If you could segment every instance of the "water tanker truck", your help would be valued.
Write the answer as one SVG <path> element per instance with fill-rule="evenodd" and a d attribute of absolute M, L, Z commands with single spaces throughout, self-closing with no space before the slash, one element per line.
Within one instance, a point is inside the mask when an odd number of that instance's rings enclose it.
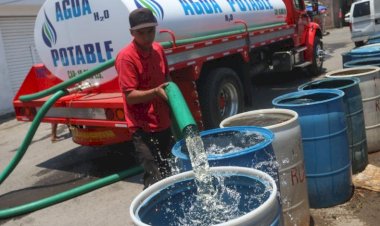
<path fill-rule="evenodd" d="M 158 21 L 156 40 L 163 46 L 167 57 L 171 77 L 181 90 L 199 128 L 216 128 L 221 120 L 242 111 L 244 106 L 252 103 L 253 99 L 252 95 L 251 78 L 269 71 L 284 72 L 299 68 L 304 68 L 313 75 L 320 73 L 323 64 L 322 33 L 318 24 L 311 22 L 306 12 L 304 0 L 109 0 L 105 1 L 93 0 L 47 0 L 38 13 L 35 24 L 35 46 L 43 63 L 32 66 L 14 99 L 14 106 L 17 119 L 21 121 L 31 121 L 49 97 L 43 97 L 28 101 L 21 101 L 20 96 L 28 95 L 45 90 L 80 76 L 84 72 L 114 59 L 120 49 L 132 40 L 129 30 L 129 13 L 137 8 L 144 7 L 152 10 Z M 66 124 L 71 130 L 73 141 L 79 144 L 92 146 L 114 144 L 128 141 L 131 136 L 124 118 L 123 98 L 119 88 L 116 70 L 112 67 L 101 71 L 79 84 L 72 85 L 69 90 L 76 90 L 59 99 L 45 115 L 43 122 Z"/>

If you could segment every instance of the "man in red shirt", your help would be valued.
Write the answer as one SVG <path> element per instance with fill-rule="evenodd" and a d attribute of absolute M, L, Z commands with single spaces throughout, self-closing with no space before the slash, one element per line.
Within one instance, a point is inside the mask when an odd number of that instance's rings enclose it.
<path fill-rule="evenodd" d="M 170 150 L 173 143 L 170 130 L 170 110 L 167 102 L 167 98 L 164 88 L 167 84 L 168 69 L 167 62 L 163 49 L 158 43 L 154 42 L 157 21 L 150 9 L 140 8 L 131 12 L 129 18 L 131 35 L 135 38 L 133 41 L 119 52 L 115 62 L 115 66 L 118 73 L 120 87 L 123 94 L 125 115 L 128 126 L 133 135 L 133 140 L 138 159 L 144 168 L 144 188 L 169 175 L 170 171 L 168 160 L 170 157 Z"/>

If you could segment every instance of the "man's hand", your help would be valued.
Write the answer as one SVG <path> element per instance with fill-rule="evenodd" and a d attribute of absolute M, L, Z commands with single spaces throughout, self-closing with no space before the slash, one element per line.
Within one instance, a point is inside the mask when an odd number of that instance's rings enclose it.
<path fill-rule="evenodd" d="M 134 90 L 127 92 L 126 93 L 126 99 L 128 104 L 135 104 L 144 103 L 148 101 L 151 101 L 152 99 L 157 97 L 162 98 L 167 101 L 168 99 L 166 93 L 164 89 L 168 84 L 168 82 L 164 83 L 155 88 L 147 90 Z"/>
<path fill-rule="evenodd" d="M 168 84 L 168 82 L 166 82 L 155 88 L 155 90 L 154 90 L 156 95 L 162 98 L 167 101 L 168 99 L 168 98 L 164 89 Z"/>

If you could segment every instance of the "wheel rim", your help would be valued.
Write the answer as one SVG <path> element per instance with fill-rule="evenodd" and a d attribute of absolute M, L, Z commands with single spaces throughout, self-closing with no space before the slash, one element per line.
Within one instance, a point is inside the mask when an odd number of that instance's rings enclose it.
<path fill-rule="evenodd" d="M 238 112 L 239 103 L 238 99 L 239 99 L 238 93 L 235 86 L 231 83 L 227 83 L 220 89 L 219 96 L 218 105 L 221 118 L 223 119 L 230 116 L 237 114 Z"/>
<path fill-rule="evenodd" d="M 316 46 L 316 56 L 315 61 L 316 59 L 316 65 L 318 68 L 322 67 L 323 62 L 324 58 L 324 49 L 323 51 L 322 47 L 320 43 Z"/>

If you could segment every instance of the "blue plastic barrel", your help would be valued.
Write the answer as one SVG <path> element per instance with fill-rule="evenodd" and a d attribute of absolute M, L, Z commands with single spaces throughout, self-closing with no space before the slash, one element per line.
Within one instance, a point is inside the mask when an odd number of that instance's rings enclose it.
<path fill-rule="evenodd" d="M 342 65 L 343 65 L 347 62 L 351 61 L 352 59 L 351 53 L 349 52 L 345 52 L 341 54 L 342 58 Z"/>
<path fill-rule="evenodd" d="M 376 44 L 380 43 L 380 38 L 375 38 L 368 40 L 367 44 Z"/>
<path fill-rule="evenodd" d="M 344 63 L 343 68 L 351 68 L 355 67 L 366 66 L 370 65 L 371 66 L 375 66 L 380 67 L 380 57 L 373 57 L 371 58 L 362 58 L 355 60 L 347 61 L 349 62 Z"/>
<path fill-rule="evenodd" d="M 379 57 L 380 55 L 380 44 L 370 44 L 372 45 L 367 45 L 356 48 L 350 51 L 351 55 L 352 55 L 353 59 L 359 59 L 364 58 Z"/>
<path fill-rule="evenodd" d="M 353 174 L 360 172 L 365 169 L 368 163 L 368 152 L 364 119 L 362 99 L 361 93 L 359 85 L 360 81 L 358 78 L 328 78 L 323 80 L 312 81 L 299 86 L 298 90 L 323 89 L 339 89 L 345 93 L 343 100 L 345 108 L 345 112 L 347 121 L 349 146 L 352 160 L 352 170 Z"/>
<path fill-rule="evenodd" d="M 220 128 L 203 131 L 200 134 L 202 140 L 207 154 L 210 167 L 215 166 L 236 166 L 256 168 L 257 169 L 265 172 L 272 176 L 278 184 L 278 170 L 279 166 L 276 160 L 275 154 L 272 146 L 272 142 L 274 138 L 273 132 L 267 129 L 253 126 L 238 126 L 234 127 Z M 172 149 L 172 154 L 177 158 L 177 162 L 180 172 L 192 170 L 191 162 L 189 157 L 187 148 L 184 140 L 182 139 L 175 144 Z M 225 148 L 224 153 L 216 154 L 211 151 L 217 149 Z"/>
<path fill-rule="evenodd" d="M 197 189 L 194 177 L 194 173 L 190 171 L 178 174 L 157 182 L 142 192 L 132 201 L 129 212 L 134 225 L 139 226 L 144 226 L 149 225 L 156 226 L 209 225 L 232 226 L 250 225 L 282 226 L 281 215 L 281 205 L 277 197 L 277 187 L 273 179 L 268 174 L 254 169 L 243 167 L 226 167 L 214 167 L 210 168 L 210 173 L 213 177 L 222 178 L 213 180 L 214 186 L 221 184 L 225 189 L 218 189 L 214 197 L 220 197 L 225 205 L 238 207 L 231 212 L 226 213 L 226 210 L 219 214 L 214 213 L 221 211 L 207 212 L 211 209 L 208 205 L 206 208 L 194 208 L 197 210 L 189 211 L 193 206 L 198 207 L 195 203 L 197 195 Z M 185 218 L 192 213 L 193 217 Z M 233 191 L 234 196 L 228 195 Z M 238 200 L 235 195 L 240 195 Z"/>
<path fill-rule="evenodd" d="M 374 35 L 376 36 L 369 37 L 367 44 L 375 44 L 380 43 L 380 39 L 379 35 Z"/>
<path fill-rule="evenodd" d="M 367 45 L 357 48 L 354 49 L 348 52 L 342 53 L 342 59 L 343 65 L 347 62 L 354 60 L 360 60 L 366 58 L 373 58 L 380 57 L 380 44 L 373 44 L 371 45 Z"/>
<path fill-rule="evenodd" d="M 351 165 L 347 132 L 347 127 L 343 101 L 344 92 L 339 90 L 327 89 L 316 89 L 314 90 L 300 91 L 287 94 L 275 98 L 272 102 L 275 107 L 286 108 L 296 111 L 299 115 L 299 120 L 301 127 L 302 137 L 302 141 L 304 149 L 304 154 L 310 206 L 316 208 L 330 207 L 345 202 L 351 197 L 352 191 Z"/>

